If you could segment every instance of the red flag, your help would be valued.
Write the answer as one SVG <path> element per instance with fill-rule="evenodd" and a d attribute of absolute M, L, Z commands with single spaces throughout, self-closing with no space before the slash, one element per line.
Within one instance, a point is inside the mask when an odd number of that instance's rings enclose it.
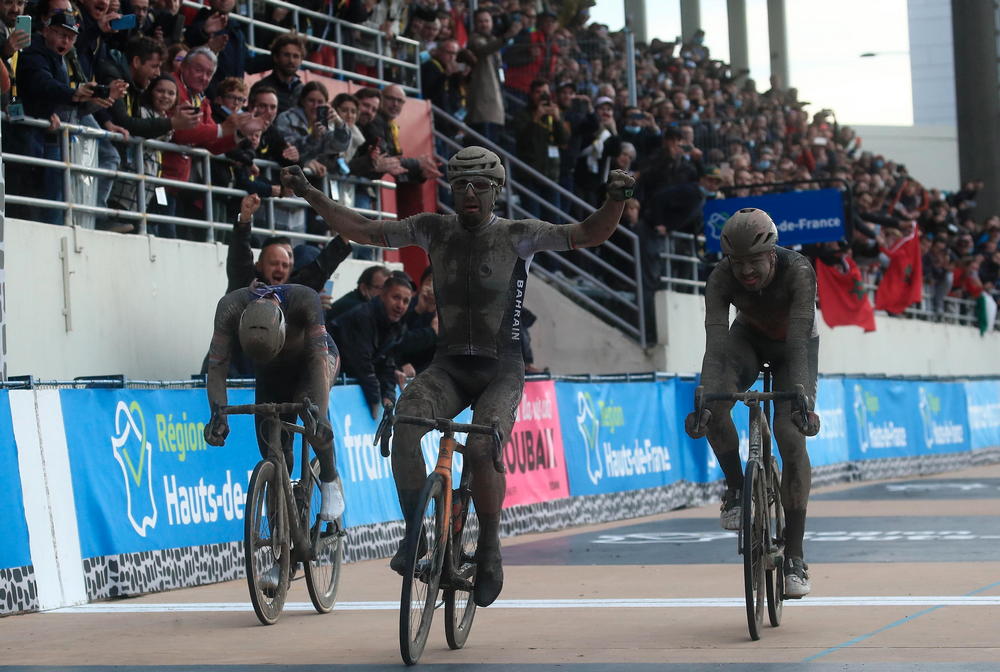
<path fill-rule="evenodd" d="M 841 264 L 829 265 L 817 260 L 816 266 L 818 294 L 821 313 L 826 324 L 831 327 L 850 325 L 862 326 L 865 332 L 875 331 L 874 312 L 862 282 L 861 272 L 851 256 L 846 255 Z"/>
<path fill-rule="evenodd" d="M 902 238 L 890 248 L 881 251 L 889 257 L 890 262 L 877 288 L 875 308 L 894 314 L 901 313 L 909 306 L 922 300 L 922 262 L 918 232 L 915 228 L 912 233 Z"/>

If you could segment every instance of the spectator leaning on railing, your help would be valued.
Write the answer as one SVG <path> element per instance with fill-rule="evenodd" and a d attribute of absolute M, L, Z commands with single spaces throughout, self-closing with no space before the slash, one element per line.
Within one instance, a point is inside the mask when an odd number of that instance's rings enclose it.
<path fill-rule="evenodd" d="M 79 121 L 93 111 L 110 107 L 112 98 L 94 98 L 95 84 L 87 83 L 72 89 L 64 59 L 79 35 L 80 25 L 75 15 L 67 11 L 53 14 L 47 25 L 43 27 L 41 36 L 20 54 L 17 70 L 17 83 L 19 98 L 27 116 L 51 120 L 54 128 L 58 128 L 60 117 L 65 116 L 67 121 Z M 59 136 L 36 128 L 27 128 L 19 137 L 26 143 L 25 154 L 62 161 L 62 147 Z M 62 169 L 44 168 L 41 181 L 44 197 L 58 201 L 65 200 Z M 52 223 L 61 223 L 62 210 L 47 210 L 44 219 Z M 115 86 L 109 94 L 115 98 L 121 95 L 124 87 Z M 21 187 L 29 186 L 30 182 L 24 182 Z"/>
<path fill-rule="evenodd" d="M 216 155 L 234 149 L 238 141 L 237 132 L 247 135 L 263 130 L 264 122 L 248 113 L 234 112 L 221 125 L 212 120 L 212 107 L 205 94 L 205 90 L 211 80 L 215 70 L 216 56 L 209 48 L 202 46 L 190 51 L 179 69 L 179 105 L 194 108 L 200 111 L 200 123 L 193 128 L 175 131 L 174 142 L 204 148 Z M 191 159 L 189 155 L 169 151 L 164 157 L 163 175 L 168 178 L 185 182 L 189 181 L 191 170 Z M 178 192 L 179 214 L 197 218 L 202 216 L 192 193 Z M 188 236 L 200 238 L 191 232 L 187 232 Z"/>

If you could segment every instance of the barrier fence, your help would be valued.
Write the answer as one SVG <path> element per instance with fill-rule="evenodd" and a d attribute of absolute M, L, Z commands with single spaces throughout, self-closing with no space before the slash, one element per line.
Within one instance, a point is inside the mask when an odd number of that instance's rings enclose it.
<path fill-rule="evenodd" d="M 0 613 L 54 608 L 97 600 L 242 577 L 243 510 L 249 473 L 259 459 L 251 417 L 233 417 L 226 447 L 209 447 L 202 439 L 207 406 L 204 389 L 46 389 L 0 390 L 0 513 L 5 521 L 6 543 L 0 546 Z M 651 375 L 646 379 L 577 379 L 529 381 L 503 455 L 508 477 L 503 530 L 538 530 L 653 513 L 717 497 L 722 473 L 705 439 L 691 440 L 683 431 L 683 418 L 691 409 L 695 379 Z M 1000 380 L 951 381 L 824 377 L 820 381 L 817 407 L 824 429 L 807 443 L 818 482 L 928 472 L 1000 457 Z M 390 555 L 402 526 L 389 463 L 372 444 L 376 427 L 358 386 L 334 386 L 329 407 L 336 439 L 337 459 L 347 502 L 348 558 L 353 560 Z M 433 467 L 439 434 L 430 432 L 421 444 L 428 471 Z M 229 403 L 252 403 L 252 389 L 231 389 Z M 745 411 L 736 408 L 742 453 L 746 455 Z M 472 417 L 467 409 L 458 419 L 467 423 Z"/>

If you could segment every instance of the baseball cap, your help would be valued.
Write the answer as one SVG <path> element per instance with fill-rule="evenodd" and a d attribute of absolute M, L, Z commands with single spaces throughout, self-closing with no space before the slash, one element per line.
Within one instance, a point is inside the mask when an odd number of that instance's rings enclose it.
<path fill-rule="evenodd" d="M 594 102 L 594 106 L 595 108 L 605 104 L 614 106 L 614 101 L 610 97 L 602 96 L 597 98 Z"/>
<path fill-rule="evenodd" d="M 61 27 L 69 30 L 78 35 L 80 31 L 80 25 L 75 15 L 71 12 L 64 11 L 53 14 L 49 22 L 49 27 Z"/>
<path fill-rule="evenodd" d="M 722 179 L 722 175 L 721 171 L 719 167 L 714 165 L 710 165 L 705 168 L 703 177 Z"/>

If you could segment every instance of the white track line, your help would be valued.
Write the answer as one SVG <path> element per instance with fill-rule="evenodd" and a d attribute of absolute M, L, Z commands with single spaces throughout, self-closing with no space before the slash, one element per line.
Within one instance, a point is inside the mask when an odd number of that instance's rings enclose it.
<path fill-rule="evenodd" d="M 745 608 L 744 598 L 715 598 L 683 599 L 554 599 L 532 600 L 498 600 L 489 609 L 547 609 L 604 608 L 621 609 L 644 608 Z M 804 600 L 787 600 L 785 606 L 832 607 L 929 606 L 1000 606 L 1000 596 L 862 596 L 858 597 L 811 597 Z M 156 603 L 103 602 L 50 610 L 45 613 L 64 614 L 201 612 L 239 612 L 252 610 L 250 603 L 229 602 L 211 603 Z M 338 602 L 334 608 L 338 611 L 372 611 L 399 610 L 399 601 L 372 601 L 368 602 Z M 293 602 L 284 604 L 284 611 L 313 611 L 311 603 Z"/>

